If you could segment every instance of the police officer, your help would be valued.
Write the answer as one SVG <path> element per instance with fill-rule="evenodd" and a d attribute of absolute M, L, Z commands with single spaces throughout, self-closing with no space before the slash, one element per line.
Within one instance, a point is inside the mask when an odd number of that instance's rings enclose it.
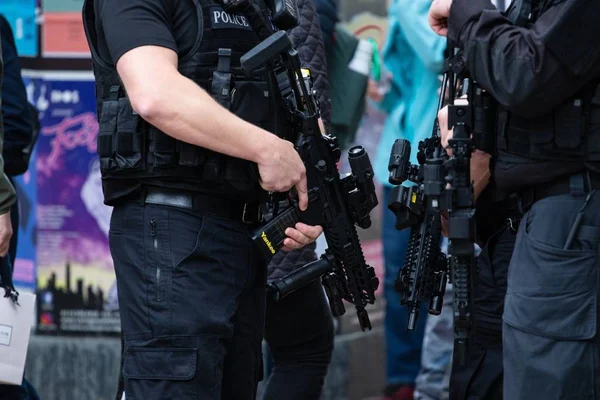
<path fill-rule="evenodd" d="M 253 399 L 260 373 L 265 299 L 265 263 L 254 248 L 248 233 L 260 224 L 264 191 L 283 192 L 295 187 L 302 210 L 307 206 L 305 169 L 292 144 L 272 134 L 278 104 L 268 72 L 249 77 L 240 69 L 240 57 L 260 42 L 245 16 L 229 14 L 214 0 L 87 0 L 82 13 L 94 69 L 99 122 L 98 149 L 106 204 L 114 206 L 108 238 L 116 272 L 125 349 L 123 370 L 126 399 Z M 323 229 L 300 224 L 287 230 L 284 250 L 296 249 L 313 242 Z"/>
<path fill-rule="evenodd" d="M 497 158 L 493 164 L 494 180 L 501 191 L 518 193 L 520 206 L 525 213 L 519 227 L 509 269 L 503 317 L 504 398 L 513 400 L 526 399 L 600 399 L 600 375 L 597 371 L 600 349 L 598 298 L 600 294 L 600 196 L 594 193 L 600 186 L 600 96 L 596 93 L 600 75 L 600 55 L 597 44 L 587 39 L 597 36 L 600 32 L 596 17 L 600 11 L 600 3 L 583 0 L 559 1 L 518 1 L 512 21 L 506 18 L 487 0 L 435 0 L 430 8 L 429 22 L 434 31 L 449 38 L 463 50 L 469 74 L 499 103 L 496 128 Z"/>

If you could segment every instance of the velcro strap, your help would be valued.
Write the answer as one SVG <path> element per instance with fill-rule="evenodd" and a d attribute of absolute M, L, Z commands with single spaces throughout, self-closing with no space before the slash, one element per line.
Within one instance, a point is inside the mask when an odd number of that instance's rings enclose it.
<path fill-rule="evenodd" d="M 218 66 L 217 70 L 220 72 L 229 72 L 231 67 L 231 62 L 232 50 L 230 49 L 220 48 L 218 51 Z"/>
<path fill-rule="evenodd" d="M 194 57 L 194 59 L 197 63 L 202 66 L 206 66 L 214 68 L 215 65 L 218 65 L 219 60 L 219 56 L 218 52 L 208 52 L 206 53 L 199 54 Z M 232 52 L 230 56 L 230 60 L 232 65 L 240 66 L 240 60 L 244 53 L 236 52 Z"/>

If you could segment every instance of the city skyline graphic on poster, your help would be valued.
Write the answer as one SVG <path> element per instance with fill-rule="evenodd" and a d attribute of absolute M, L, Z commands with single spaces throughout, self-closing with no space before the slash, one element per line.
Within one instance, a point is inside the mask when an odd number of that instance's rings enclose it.
<path fill-rule="evenodd" d="M 96 146 L 98 127 L 96 116 L 95 88 L 92 73 L 33 72 L 29 71 L 31 76 L 26 76 L 26 85 L 30 99 L 40 112 L 41 129 L 37 145 L 36 171 L 37 175 L 37 230 L 38 332 L 85 333 L 118 333 L 120 328 L 116 303 L 115 275 L 108 245 L 108 230 L 111 208 L 104 205 Z M 97 303 L 101 297 L 102 305 Z"/>

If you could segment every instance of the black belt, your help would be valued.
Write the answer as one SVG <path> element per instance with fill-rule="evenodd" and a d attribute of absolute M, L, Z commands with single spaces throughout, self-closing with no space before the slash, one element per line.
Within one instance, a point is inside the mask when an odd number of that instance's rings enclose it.
<path fill-rule="evenodd" d="M 195 193 L 179 190 L 151 187 L 146 187 L 143 199 L 145 204 L 163 205 L 212 214 L 224 218 L 241 221 L 250 224 L 262 222 L 263 218 L 262 213 L 262 208 L 258 203 L 244 202 L 202 193 Z"/>
<path fill-rule="evenodd" d="M 549 197 L 567 194 L 580 195 L 584 195 L 589 192 L 596 189 L 600 189 L 600 174 L 592 172 L 583 172 L 578 174 L 561 178 L 552 183 L 548 183 L 543 185 L 537 185 L 520 192 L 519 196 L 521 200 L 521 205 L 523 212 L 527 211 L 534 203 L 541 200 Z M 581 181 L 581 184 L 576 187 L 576 192 L 573 191 L 573 177 Z"/>

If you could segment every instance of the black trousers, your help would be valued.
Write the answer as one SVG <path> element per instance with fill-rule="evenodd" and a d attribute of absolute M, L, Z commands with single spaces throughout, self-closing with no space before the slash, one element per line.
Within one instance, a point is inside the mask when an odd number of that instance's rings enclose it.
<path fill-rule="evenodd" d="M 493 234 L 483 248 L 477 259 L 477 268 L 473 283 L 474 328 L 469 341 L 467 360 L 464 366 L 460 365 L 458 358 L 454 354 L 450 384 L 450 400 L 503 400 L 502 387 L 503 370 L 502 351 L 502 317 L 507 284 L 507 274 L 516 239 L 516 233 L 506 225 Z"/>
<path fill-rule="evenodd" d="M 261 374 L 261 347 L 264 323 L 266 267 L 251 243 L 247 225 L 237 221 L 181 208 L 132 202 L 116 206 L 112 214 L 109 241 L 116 272 L 124 345 L 123 372 L 126 400 L 154 400 L 175 399 L 179 400 L 254 399 L 258 380 Z"/>
<path fill-rule="evenodd" d="M 324 293 L 321 283 L 317 280 L 307 286 L 276 303 L 269 300 L 267 304 L 265 338 L 268 343 L 273 362 L 273 368 L 266 385 L 263 400 L 318 400 L 321 394 L 334 346 L 334 326 L 327 299 Z"/>
<path fill-rule="evenodd" d="M 263 395 L 263 400 L 287 399 L 292 400 L 316 400 L 320 398 L 334 347 L 334 326 L 327 299 L 320 282 L 316 281 L 290 295 L 279 302 L 267 301 L 265 337 L 270 347 L 270 353 L 274 364 Z M 120 374 L 119 388 L 116 400 L 121 400 L 123 387 L 123 375 Z"/>

